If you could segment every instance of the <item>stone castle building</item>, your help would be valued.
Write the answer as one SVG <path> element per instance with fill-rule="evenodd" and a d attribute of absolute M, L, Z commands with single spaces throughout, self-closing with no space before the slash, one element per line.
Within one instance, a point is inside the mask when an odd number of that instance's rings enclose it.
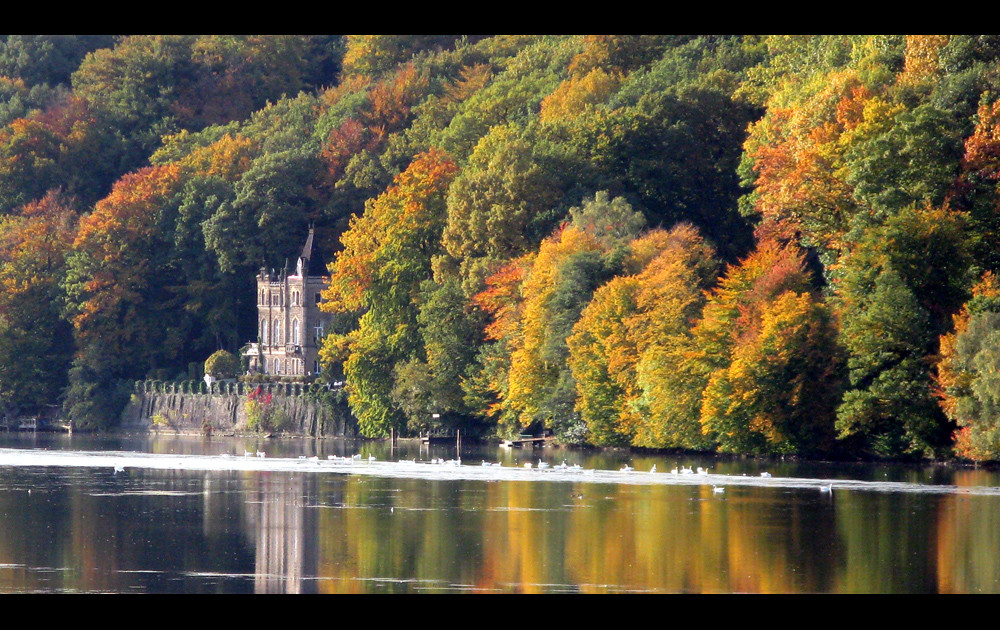
<path fill-rule="evenodd" d="M 333 316 L 320 310 L 321 293 L 327 286 L 329 281 L 321 261 L 314 251 L 314 231 L 310 228 L 305 244 L 294 269 L 285 268 L 276 272 L 262 268 L 257 276 L 258 340 L 256 344 L 251 343 L 246 353 L 250 363 L 250 370 L 269 374 L 308 377 L 320 373 L 318 351 L 322 339 L 330 327 Z"/>

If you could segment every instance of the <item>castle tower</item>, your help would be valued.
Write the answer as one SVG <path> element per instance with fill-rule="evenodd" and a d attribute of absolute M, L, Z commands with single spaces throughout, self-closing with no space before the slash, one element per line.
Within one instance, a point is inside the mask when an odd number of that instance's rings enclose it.
<path fill-rule="evenodd" d="M 303 377 L 310 377 L 319 373 L 318 351 L 323 337 L 330 328 L 331 315 L 320 310 L 321 292 L 328 286 L 329 278 L 322 274 L 325 270 L 314 250 L 314 230 L 310 228 L 305 244 L 293 268 L 286 267 L 277 273 L 262 268 L 257 276 L 257 317 L 258 325 L 257 344 L 252 344 L 247 353 L 251 370 L 270 374 Z"/>

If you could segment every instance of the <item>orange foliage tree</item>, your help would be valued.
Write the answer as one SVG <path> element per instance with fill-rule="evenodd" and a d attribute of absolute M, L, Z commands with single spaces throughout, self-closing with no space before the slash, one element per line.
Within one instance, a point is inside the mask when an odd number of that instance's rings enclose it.
<path fill-rule="evenodd" d="M 0 405 L 8 412 L 36 409 L 57 399 L 65 380 L 73 350 L 71 327 L 63 318 L 59 309 L 63 296 L 60 284 L 66 271 L 65 258 L 75 236 L 77 217 L 72 201 L 51 190 L 45 197 L 20 209 L 20 213 L 0 218 L 0 318 Z"/>
<path fill-rule="evenodd" d="M 942 409 L 958 426 L 955 436 L 955 450 L 959 455 L 975 460 L 984 461 L 1000 459 L 1000 424 L 997 420 L 1000 409 L 1000 382 L 997 377 L 1000 360 L 997 350 L 1000 345 L 1000 278 L 987 270 L 972 290 L 972 297 L 954 317 L 954 331 L 943 335 L 940 342 L 940 360 L 935 378 L 936 392 Z"/>
<path fill-rule="evenodd" d="M 705 383 L 701 407 L 701 421 L 704 432 L 714 437 L 723 452 L 800 452 L 829 448 L 834 435 L 835 413 L 842 360 L 836 345 L 836 332 L 829 312 L 814 293 L 801 253 L 794 245 L 765 240 L 748 258 L 729 269 L 717 288 L 712 291 L 693 336 L 697 342 L 696 359 Z"/>
<path fill-rule="evenodd" d="M 183 337 L 164 315 L 175 307 L 169 268 L 169 245 L 163 241 L 164 213 L 181 183 L 179 166 L 167 165 L 146 168 L 122 177 L 107 197 L 99 202 L 92 213 L 82 218 L 69 260 L 69 269 L 66 285 L 78 347 L 90 358 L 124 376 L 140 376 L 152 366 L 162 365 L 180 349 Z"/>
<path fill-rule="evenodd" d="M 652 382 L 672 378 L 679 372 L 671 369 L 653 370 L 645 384 L 639 380 L 639 365 L 678 343 L 679 338 L 687 336 L 704 300 L 702 292 L 714 275 L 713 251 L 691 225 L 682 224 L 669 231 L 657 229 L 631 242 L 628 266 L 638 271 L 635 275 L 617 277 L 599 288 L 574 327 L 574 334 L 567 341 L 570 351 L 569 363 L 577 383 L 577 408 L 588 427 L 590 440 L 597 444 L 628 444 L 653 447 L 688 446 L 700 443 L 698 433 L 693 441 L 672 441 L 664 437 L 669 432 L 682 433 L 654 396 L 646 399 L 647 387 L 655 387 Z"/>
<path fill-rule="evenodd" d="M 337 313 L 362 313 L 357 330 L 344 335 L 328 335 L 321 350 L 322 361 L 328 364 L 342 361 L 349 386 L 349 400 L 365 435 L 378 436 L 403 426 L 392 401 L 393 367 L 420 355 L 421 344 L 417 320 L 420 284 L 431 276 L 431 258 L 438 250 L 445 219 L 444 195 L 458 167 L 444 152 L 432 150 L 418 156 L 384 193 L 367 204 L 364 214 L 352 218 L 350 228 L 342 237 L 343 249 L 329 266 L 330 284 L 323 294 L 325 310 Z"/>

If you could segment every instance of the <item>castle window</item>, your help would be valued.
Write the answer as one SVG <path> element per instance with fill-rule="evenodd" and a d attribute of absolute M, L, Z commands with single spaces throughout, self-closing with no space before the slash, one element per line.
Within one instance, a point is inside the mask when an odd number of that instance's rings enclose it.
<path fill-rule="evenodd" d="M 293 319 L 292 326 L 292 343 L 299 346 L 299 323 L 297 319 Z"/>
<path fill-rule="evenodd" d="M 315 293 L 315 304 L 318 305 L 320 304 L 321 300 L 321 294 L 319 293 Z"/>
<path fill-rule="evenodd" d="M 267 329 L 266 320 L 262 319 L 259 326 L 259 339 L 261 344 L 267 344 Z"/>
<path fill-rule="evenodd" d="M 280 343 L 280 333 L 279 324 L 278 320 L 274 320 L 273 327 L 272 344 L 275 345 Z"/>

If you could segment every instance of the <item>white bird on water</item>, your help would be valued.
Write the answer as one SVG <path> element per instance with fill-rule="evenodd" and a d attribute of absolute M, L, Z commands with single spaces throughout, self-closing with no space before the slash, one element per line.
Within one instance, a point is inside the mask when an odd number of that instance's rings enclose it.
<path fill-rule="evenodd" d="M 632 471 L 635 469 L 634 468 L 626 464 L 619 470 L 622 472 L 627 472 Z"/>
<path fill-rule="evenodd" d="M 832 484 L 830 485 L 822 486 L 820 487 L 820 491 L 824 493 L 832 493 Z"/>
<path fill-rule="evenodd" d="M 760 475 L 760 477 L 765 478 L 770 478 L 771 476 L 772 475 L 768 472 L 761 472 Z"/>
<path fill-rule="evenodd" d="M 720 494 L 725 492 L 725 488 L 723 487 L 717 486 L 713 486 L 713 493 Z"/>
<path fill-rule="evenodd" d="M 656 471 L 656 465 L 654 464 L 651 469 L 650 472 L 651 473 L 655 473 Z"/>
<path fill-rule="evenodd" d="M 119 463 L 115 463 L 114 466 L 114 471 L 116 474 L 121 472 L 125 472 L 125 469 L 123 465 Z"/>

